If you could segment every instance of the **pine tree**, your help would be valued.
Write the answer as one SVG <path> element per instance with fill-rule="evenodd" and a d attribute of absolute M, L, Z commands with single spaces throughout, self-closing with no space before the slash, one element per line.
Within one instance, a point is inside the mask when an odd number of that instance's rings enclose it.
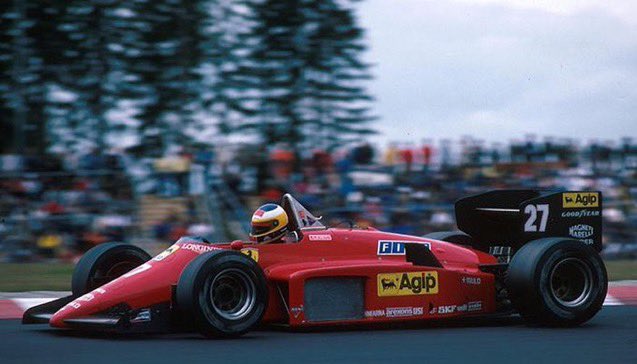
<path fill-rule="evenodd" d="M 259 136 L 261 142 L 270 145 L 277 142 L 285 141 L 291 144 L 297 154 L 304 148 L 316 146 L 331 148 L 372 132 L 368 125 L 372 119 L 368 105 L 371 98 L 360 84 L 370 78 L 368 65 L 361 61 L 361 55 L 364 50 L 362 29 L 356 25 L 351 2 L 328 0 L 265 0 L 252 5 L 256 24 L 252 30 L 252 48 L 240 64 L 234 78 L 240 96 L 232 106 L 245 116 L 244 121 L 231 126 L 231 130 L 242 133 L 248 131 Z"/>
<path fill-rule="evenodd" d="M 240 65 L 255 39 L 250 35 L 251 28 L 255 23 L 254 17 L 251 11 L 253 0 L 210 0 L 204 2 L 208 15 L 205 19 L 202 31 L 204 36 L 203 47 L 204 62 L 202 66 L 202 73 L 204 77 L 204 104 L 207 114 L 200 126 L 207 140 L 213 140 L 215 135 L 227 136 L 232 130 L 232 126 L 242 119 L 239 102 L 242 87 Z"/>
<path fill-rule="evenodd" d="M 108 116 L 127 101 L 142 97 L 140 93 L 135 91 L 138 86 L 131 72 L 131 63 L 139 52 L 135 43 L 138 24 L 132 8 L 136 2 L 122 2 L 111 0 L 94 0 L 90 1 L 70 0 L 63 2 L 56 2 L 51 15 L 59 32 L 54 39 L 50 39 L 42 48 L 58 56 L 47 59 L 48 64 L 53 69 L 54 80 L 49 87 L 48 129 L 52 139 L 54 149 L 65 151 L 84 151 L 89 148 L 96 148 L 103 153 L 107 147 L 117 143 L 119 137 L 132 131 L 128 121 Z"/>
<path fill-rule="evenodd" d="M 47 38 L 55 34 L 52 23 L 44 21 L 49 10 L 48 4 L 40 4 L 33 1 L 14 1 L 1 4 L 2 16 L 0 28 L 1 45 L 0 68 L 2 79 L 0 83 L 0 108 L 2 112 L 2 128 L 10 132 L 14 151 L 21 153 L 39 154 L 43 152 L 45 141 L 45 126 L 46 90 L 51 77 L 45 61 L 46 53 L 42 51 L 42 44 L 46 42 Z"/>
<path fill-rule="evenodd" d="M 370 103 L 372 99 L 366 92 L 361 83 L 370 79 L 369 66 L 361 60 L 362 53 L 366 49 L 362 41 L 364 33 L 356 24 L 352 7 L 347 7 L 348 3 L 333 1 L 320 1 L 310 17 L 318 24 L 311 28 L 307 37 L 309 46 L 306 67 L 309 71 L 307 97 L 309 104 L 309 114 L 311 118 L 307 123 L 313 126 L 320 137 L 322 147 L 329 149 L 373 132 L 368 125 L 375 118 L 370 115 Z"/>
<path fill-rule="evenodd" d="M 138 116 L 140 120 L 140 153 L 158 156 L 171 146 L 189 144 L 193 137 L 187 133 L 196 119 L 196 113 L 202 109 L 202 77 L 201 73 L 202 55 L 202 24 L 205 17 L 205 7 L 199 2 L 184 0 L 149 0 L 142 4 L 140 11 L 151 23 L 143 30 L 141 41 L 142 47 L 135 70 L 147 95 L 145 102 L 141 106 L 142 110 Z"/>
<path fill-rule="evenodd" d="M 115 0 L 15 1 L 1 4 L 0 41 L 0 131 L 18 146 L 35 145 L 62 151 L 77 151 L 96 146 L 101 151 L 120 143 L 124 136 L 136 135 L 136 153 L 159 156 L 171 146 L 210 141 L 215 131 L 256 136 L 268 145 L 281 141 L 291 142 L 297 151 L 308 146 L 333 147 L 369 132 L 369 98 L 361 84 L 369 77 L 368 66 L 359 60 L 363 50 L 362 31 L 356 24 L 351 3 L 347 1 L 325 0 L 133 0 L 125 2 Z"/>
<path fill-rule="evenodd" d="M 15 134 L 15 100 L 17 89 L 13 87 L 13 77 L 15 73 L 13 69 L 15 64 L 14 43 L 16 37 L 18 13 L 15 6 L 12 2 L 5 1 L 0 3 L 0 149 L 1 152 L 6 153 L 17 149 Z"/>

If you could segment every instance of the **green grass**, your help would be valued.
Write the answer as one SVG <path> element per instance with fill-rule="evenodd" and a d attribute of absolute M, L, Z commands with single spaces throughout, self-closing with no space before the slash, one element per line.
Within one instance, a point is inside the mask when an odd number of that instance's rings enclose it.
<path fill-rule="evenodd" d="M 71 287 L 71 278 L 74 266 L 73 264 L 63 263 L 0 263 L 0 292 L 8 292 L 31 291 L 43 290 L 62 291 L 70 291 Z"/>
<path fill-rule="evenodd" d="M 606 266 L 608 272 L 609 280 L 637 280 L 637 260 L 614 260 L 612 261 L 605 261 Z"/>
<path fill-rule="evenodd" d="M 71 277 L 74 265 L 65 263 L 0 263 L 0 292 L 11 292 L 44 290 L 63 291 L 70 291 L 71 287 Z M 619 260 L 615 261 L 605 261 L 610 280 L 616 280 L 637 279 L 637 260 Z"/>

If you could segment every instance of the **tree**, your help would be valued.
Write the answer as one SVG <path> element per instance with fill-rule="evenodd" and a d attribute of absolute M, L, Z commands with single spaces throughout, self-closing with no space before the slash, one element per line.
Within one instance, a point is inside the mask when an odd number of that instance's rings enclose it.
<path fill-rule="evenodd" d="M 47 7 L 31 1 L 4 2 L 1 6 L 0 35 L 1 39 L 0 52 L 0 75 L 2 79 L 0 83 L 0 110 L 2 114 L 1 128 L 9 131 L 14 151 L 21 153 L 43 153 L 45 144 L 45 128 L 46 88 L 50 74 L 45 61 L 46 54 L 42 51 L 41 47 L 48 37 L 54 36 L 55 32 L 50 22 L 45 22 Z"/>
<path fill-rule="evenodd" d="M 171 145 L 188 144 L 190 140 L 185 131 L 192 124 L 201 92 L 199 65 L 201 61 L 201 20 L 205 15 L 201 6 L 202 1 L 172 0 L 134 0 L 127 2 L 112 0 L 72 0 L 55 3 L 58 11 L 55 21 L 62 33 L 56 49 L 63 49 L 59 62 L 54 62 L 58 71 L 49 96 L 51 103 L 49 119 L 50 131 L 61 150 L 84 150 L 95 147 L 104 152 L 109 146 L 134 146 L 131 150 L 140 155 L 159 156 Z"/>
<path fill-rule="evenodd" d="M 241 99 L 240 95 L 243 90 L 242 75 L 239 67 L 256 40 L 251 34 L 252 27 L 256 24 L 252 11 L 253 0 L 214 0 L 205 2 L 208 15 L 204 21 L 203 26 L 204 40 L 203 44 L 204 62 L 202 66 L 202 73 L 204 77 L 204 104 L 208 115 L 201 125 L 201 129 L 205 129 L 208 140 L 212 139 L 210 135 L 219 134 L 226 136 L 232 132 L 232 126 L 241 120 L 243 116 L 239 103 Z"/>
<path fill-rule="evenodd" d="M 142 30 L 140 42 L 142 49 L 133 71 L 139 78 L 146 96 L 140 106 L 141 110 L 137 116 L 139 120 L 140 152 L 149 155 L 159 155 L 171 146 L 190 144 L 193 137 L 187 133 L 194 123 L 197 114 L 202 108 L 202 80 L 201 67 L 203 55 L 202 48 L 203 38 L 202 34 L 203 20 L 206 16 L 205 9 L 201 1 L 175 0 L 154 1 L 150 0 L 140 4 L 139 13 L 151 22 Z"/>
<path fill-rule="evenodd" d="M 97 148 L 102 151 L 127 139 L 139 155 L 159 156 L 172 146 L 211 142 L 215 133 L 256 136 L 269 145 L 283 140 L 292 143 L 296 151 L 311 146 L 329 148 L 370 133 L 369 97 L 362 85 L 369 77 L 368 66 L 359 60 L 364 48 L 361 29 L 356 25 L 351 1 L 343 0 L 149 0 L 83 0 L 53 1 L 15 0 L 1 4 L 0 41 L 0 128 L 3 136 L 21 152 L 21 146 L 39 146 L 38 153 L 46 148 L 69 152 Z"/>
<path fill-rule="evenodd" d="M 265 0 L 252 5 L 256 25 L 252 30 L 252 47 L 233 75 L 233 80 L 241 97 L 231 106 L 245 116 L 244 121 L 231 126 L 232 131 L 242 133 L 248 131 L 258 136 L 263 143 L 271 144 L 283 141 L 290 143 L 298 156 L 301 149 L 314 146 L 331 148 L 372 132 L 368 125 L 373 119 L 369 114 L 368 104 L 371 98 L 360 84 L 369 78 L 369 66 L 359 59 L 365 48 L 362 41 L 363 32 L 356 24 L 350 2 L 331 0 Z"/>
<path fill-rule="evenodd" d="M 13 145 L 16 141 L 15 134 L 15 106 L 14 102 L 16 89 L 13 87 L 14 83 L 14 72 L 12 69 L 15 63 L 14 56 L 14 40 L 16 37 L 16 26 L 18 15 L 15 4 L 7 1 L 0 3 L 0 144 L 3 152 L 7 152 L 18 147 Z"/>
<path fill-rule="evenodd" d="M 57 146 L 63 150 L 85 150 L 89 148 L 97 148 L 101 151 L 119 142 L 123 135 L 134 133 L 136 125 L 134 115 L 124 118 L 122 108 L 133 108 L 144 96 L 138 77 L 134 72 L 134 66 L 140 53 L 140 30 L 147 26 L 143 13 L 136 12 L 137 7 L 146 0 L 137 0 L 126 2 L 111 0 L 72 0 L 64 2 L 56 2 L 57 12 L 55 21 L 61 33 L 59 37 L 48 44 L 49 49 L 61 50 L 58 60 L 52 62 L 55 68 L 55 81 L 49 95 L 51 102 L 49 122 L 51 126 L 50 131 Z"/>
<path fill-rule="evenodd" d="M 370 103 L 372 99 L 366 92 L 361 83 L 370 79 L 369 66 L 360 59 L 366 48 L 363 43 L 364 32 L 356 23 L 352 8 L 335 1 L 322 1 L 317 3 L 317 10 L 312 15 L 318 24 L 308 33 L 309 53 L 307 57 L 306 67 L 309 71 L 307 86 L 307 98 L 310 103 L 308 114 L 312 117 L 308 123 L 315 126 L 316 130 L 322 141 L 319 145 L 329 149 L 352 140 L 356 140 L 361 136 L 372 134 L 373 130 L 369 128 L 369 123 L 375 119 L 370 113 Z"/>

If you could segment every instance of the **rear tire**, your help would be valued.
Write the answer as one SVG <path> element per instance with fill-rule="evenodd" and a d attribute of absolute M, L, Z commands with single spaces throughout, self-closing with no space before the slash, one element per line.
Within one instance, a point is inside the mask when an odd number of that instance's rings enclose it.
<path fill-rule="evenodd" d="M 526 243 L 513 257 L 509 266 L 506 284 L 513 305 L 525 320 L 530 323 L 551 326 L 575 326 L 590 320 L 601 308 L 607 292 L 608 281 L 605 267 L 597 251 L 579 241 L 565 238 L 545 238 Z"/>
<path fill-rule="evenodd" d="M 267 307 L 268 299 L 268 290 L 266 280 L 262 270 L 255 261 L 245 255 L 235 251 L 226 250 L 206 253 L 197 257 L 185 268 L 180 277 L 176 290 L 176 298 L 178 309 L 189 324 L 206 337 L 237 337 L 243 335 L 260 323 Z"/>
<path fill-rule="evenodd" d="M 75 267 L 72 278 L 72 294 L 75 296 L 80 296 L 93 290 L 115 279 L 151 259 L 151 256 L 142 249 L 133 245 L 121 243 L 104 243 L 92 248 L 84 254 Z"/>

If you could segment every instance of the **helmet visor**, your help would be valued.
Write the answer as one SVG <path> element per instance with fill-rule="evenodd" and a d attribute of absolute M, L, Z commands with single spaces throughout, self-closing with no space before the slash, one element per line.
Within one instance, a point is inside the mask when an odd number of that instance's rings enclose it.
<path fill-rule="evenodd" d="M 253 236 L 257 236 L 261 235 L 266 234 L 274 230 L 278 224 L 279 224 L 277 220 L 273 220 L 275 221 L 261 222 L 254 222 L 252 223 L 251 234 Z"/>

